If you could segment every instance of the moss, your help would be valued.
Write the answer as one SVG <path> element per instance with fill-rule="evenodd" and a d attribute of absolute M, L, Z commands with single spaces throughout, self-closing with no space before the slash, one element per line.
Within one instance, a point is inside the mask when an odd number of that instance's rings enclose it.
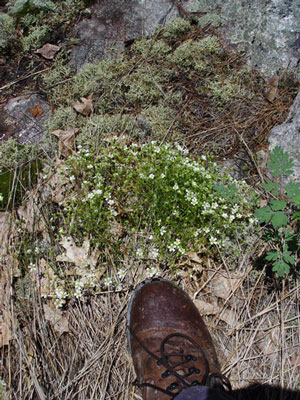
<path fill-rule="evenodd" d="M 44 44 L 46 36 L 48 32 L 48 27 L 46 26 L 41 26 L 39 27 L 35 27 L 30 29 L 28 36 L 24 37 L 22 41 L 23 46 L 23 50 L 26 52 L 30 52 L 32 49 L 36 49 Z"/>
<path fill-rule="evenodd" d="M 183 35 L 191 29 L 191 26 L 189 21 L 185 19 L 181 18 L 175 18 L 175 19 L 171 21 L 169 25 L 167 26 L 162 34 L 163 38 L 176 38 Z"/>

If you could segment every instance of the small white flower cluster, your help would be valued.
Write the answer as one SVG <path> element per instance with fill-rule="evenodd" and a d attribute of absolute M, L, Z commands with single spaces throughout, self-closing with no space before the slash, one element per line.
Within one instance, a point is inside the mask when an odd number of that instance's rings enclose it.
<path fill-rule="evenodd" d="M 165 226 L 162 226 L 160 229 L 160 236 L 163 236 L 167 231 Z"/>
<path fill-rule="evenodd" d="M 138 258 L 143 258 L 143 250 L 139 248 L 139 250 L 138 248 L 136 254 Z"/>
<path fill-rule="evenodd" d="M 175 145 L 178 151 L 184 155 L 188 155 L 189 154 L 189 150 L 188 149 L 181 146 L 180 144 L 176 143 Z"/>
<path fill-rule="evenodd" d="M 181 245 L 180 239 L 176 239 L 174 242 L 169 245 L 167 245 L 168 250 L 171 252 L 175 252 L 177 250 L 181 255 L 185 254 L 185 250 L 184 249 Z"/>
<path fill-rule="evenodd" d="M 157 248 L 153 248 L 149 253 L 149 258 L 156 260 L 159 256 L 159 250 Z"/>
<path fill-rule="evenodd" d="M 55 295 L 56 297 L 54 301 L 56 308 L 61 308 L 65 303 L 65 299 L 68 297 L 68 293 L 64 290 L 63 289 L 58 287 L 57 289 L 56 287 Z"/>
<path fill-rule="evenodd" d="M 30 263 L 28 266 L 28 270 L 31 272 L 33 272 L 37 270 L 37 267 L 35 263 L 31 262 Z"/>
<path fill-rule="evenodd" d="M 126 270 L 124 269 L 119 269 L 118 271 L 118 275 L 119 279 L 123 279 L 126 275 Z"/>
<path fill-rule="evenodd" d="M 104 278 L 104 282 L 105 286 L 109 287 L 110 286 L 114 283 L 113 282 L 112 278 L 107 276 L 107 277 Z"/>
<path fill-rule="evenodd" d="M 117 216 L 118 214 L 117 210 L 112 206 L 115 205 L 115 201 L 111 198 L 111 193 L 106 193 L 104 196 L 104 197 L 107 202 L 109 206 L 109 212 L 110 212 L 112 216 Z"/>
<path fill-rule="evenodd" d="M 153 277 L 153 276 L 158 274 L 159 273 L 159 269 L 156 267 L 150 267 L 146 268 L 146 277 L 148 278 Z"/>
<path fill-rule="evenodd" d="M 83 290 L 84 286 L 84 282 L 80 280 L 79 280 L 75 282 L 75 288 L 74 295 L 76 298 L 80 298 L 82 295 Z"/>
<path fill-rule="evenodd" d="M 190 202 L 193 206 L 196 206 L 198 204 L 198 200 L 196 194 L 191 191 L 192 190 L 187 189 L 186 191 L 186 195 L 185 196 L 186 200 Z"/>
<path fill-rule="evenodd" d="M 102 195 L 103 192 L 102 189 L 94 189 L 92 192 L 88 193 L 86 197 L 82 200 L 84 201 L 91 200 L 98 196 Z"/>

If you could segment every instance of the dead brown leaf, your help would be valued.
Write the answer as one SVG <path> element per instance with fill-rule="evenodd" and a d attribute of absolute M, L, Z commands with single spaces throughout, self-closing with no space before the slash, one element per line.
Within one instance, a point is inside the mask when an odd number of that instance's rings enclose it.
<path fill-rule="evenodd" d="M 37 232 L 35 233 L 47 231 L 47 227 L 45 222 L 40 211 L 41 205 L 37 206 L 38 201 L 36 197 L 37 197 L 36 193 L 32 193 L 28 200 L 22 203 L 22 205 L 18 208 L 17 213 L 19 217 L 25 224 L 26 229 L 30 232 Z"/>
<path fill-rule="evenodd" d="M 42 109 L 40 104 L 37 104 L 35 107 L 29 110 L 33 116 L 34 118 L 41 117 L 44 113 L 43 109 Z"/>
<path fill-rule="evenodd" d="M 78 101 L 77 102 L 73 104 L 73 108 L 79 113 L 86 116 L 90 115 L 93 111 L 93 103 L 92 98 L 93 94 L 90 94 L 87 98 L 83 97 L 80 99 L 81 101 L 82 102 Z"/>
<path fill-rule="evenodd" d="M 222 274 L 218 274 L 211 280 L 211 284 L 210 286 L 212 294 L 218 297 L 226 300 L 230 295 L 236 286 L 238 280 L 239 279 L 226 277 Z"/>
<path fill-rule="evenodd" d="M 234 311 L 230 309 L 224 309 L 220 314 L 219 318 L 232 328 L 236 327 L 237 323 L 236 319 L 236 315 Z"/>
<path fill-rule="evenodd" d="M 111 223 L 110 228 L 110 232 L 112 236 L 118 236 L 116 237 L 120 238 L 124 236 L 124 230 L 121 224 L 119 223 L 115 220 L 114 219 Z"/>
<path fill-rule="evenodd" d="M 51 323 L 56 332 L 58 332 L 60 335 L 66 332 L 69 332 L 69 327 L 68 320 L 63 314 L 61 310 L 51 308 L 51 307 L 46 304 L 43 305 L 45 319 Z"/>
<path fill-rule="evenodd" d="M 272 77 L 268 83 L 266 90 L 264 94 L 266 99 L 270 102 L 272 103 L 275 99 L 277 97 L 278 89 L 279 77 L 280 76 L 276 75 Z"/>
<path fill-rule="evenodd" d="M 45 45 L 35 51 L 35 54 L 39 54 L 43 57 L 50 60 L 53 59 L 56 54 L 60 49 L 60 47 L 59 46 L 48 43 L 45 44 Z"/>
<path fill-rule="evenodd" d="M 50 132 L 54 135 L 57 136 L 59 140 L 58 147 L 59 155 L 62 156 L 66 157 L 73 153 L 75 149 L 75 135 L 79 130 L 80 129 L 76 128 L 67 127 L 66 131 L 61 129 Z"/>
<path fill-rule="evenodd" d="M 201 265 L 202 263 L 202 261 L 196 252 L 188 252 L 187 255 L 188 259 L 194 263 L 196 263 Z"/>
<path fill-rule="evenodd" d="M 64 261 L 68 262 L 73 263 L 79 268 L 79 270 L 88 266 L 92 268 L 96 266 L 99 256 L 99 250 L 94 250 L 90 255 L 90 241 L 87 239 L 85 239 L 81 247 L 77 246 L 76 245 L 72 237 L 63 237 L 60 243 L 66 250 L 66 255 L 61 255 L 57 256 L 56 261 Z"/>
<path fill-rule="evenodd" d="M 216 304 L 211 304 L 201 300 L 196 299 L 194 302 L 199 311 L 201 315 L 215 315 L 218 311 L 218 306 L 217 308 Z"/>

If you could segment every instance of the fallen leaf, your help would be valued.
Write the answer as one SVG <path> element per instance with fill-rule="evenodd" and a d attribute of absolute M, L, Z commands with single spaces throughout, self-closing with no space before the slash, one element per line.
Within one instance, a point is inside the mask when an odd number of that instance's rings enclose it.
<path fill-rule="evenodd" d="M 18 208 L 17 213 L 20 219 L 22 219 L 25 224 L 26 229 L 31 233 L 33 232 L 37 233 L 39 232 L 43 232 L 48 230 L 44 219 L 41 213 L 41 208 L 37 206 L 38 202 L 37 198 L 35 193 L 31 193 L 31 195 L 28 200 L 23 202 L 21 206 Z M 41 206 L 41 204 L 38 205 Z"/>
<path fill-rule="evenodd" d="M 118 236 L 116 237 L 120 238 L 124 236 L 124 230 L 121 224 L 119 223 L 115 220 L 114 219 L 111 223 L 110 228 L 110 232 L 112 236 Z"/>
<path fill-rule="evenodd" d="M 79 100 L 81 100 L 81 102 L 79 101 L 73 104 L 73 108 L 79 113 L 86 116 L 90 115 L 91 112 L 93 112 L 93 103 L 92 98 L 93 94 L 90 94 L 87 98 L 83 97 Z"/>
<path fill-rule="evenodd" d="M 66 255 L 61 255 L 57 256 L 56 261 L 64 261 L 72 263 L 81 268 L 89 265 L 91 268 L 96 266 L 99 256 L 99 251 L 95 250 L 89 255 L 90 247 L 90 241 L 87 239 L 85 239 L 81 247 L 76 246 L 73 237 L 63 237 L 63 238 L 59 243 L 64 247 L 66 251 Z"/>
<path fill-rule="evenodd" d="M 49 306 L 46 304 L 43 305 L 45 319 L 50 322 L 53 326 L 53 327 L 60 335 L 66 332 L 69 332 L 69 328 L 68 319 L 63 315 L 62 311 L 61 311 L 57 309 L 53 309 Z"/>
<path fill-rule="evenodd" d="M 219 298 L 226 299 L 229 297 L 236 285 L 238 281 L 238 279 L 234 278 L 229 278 L 222 275 L 224 274 L 217 274 L 211 281 L 210 289 L 211 289 L 212 294 Z"/>
<path fill-rule="evenodd" d="M 278 87 L 279 77 L 278 75 L 274 75 L 269 81 L 264 94 L 266 99 L 270 102 L 272 103 L 275 99 L 277 97 L 278 91 Z"/>
<path fill-rule="evenodd" d="M 58 148 L 59 154 L 65 157 L 70 156 L 68 155 L 72 154 L 75 149 L 75 137 L 76 133 L 80 130 L 77 128 L 73 128 L 69 127 L 65 130 L 61 130 L 61 129 L 53 131 L 51 133 L 59 138 Z"/>
<path fill-rule="evenodd" d="M 211 304 L 203 301 L 201 300 L 195 299 L 194 302 L 199 311 L 201 315 L 215 315 L 218 311 L 218 309 L 215 304 Z"/>
<path fill-rule="evenodd" d="M 36 118 L 41 116 L 45 113 L 44 112 L 42 109 L 40 104 L 37 104 L 35 107 L 29 110 L 35 119 Z"/>
<path fill-rule="evenodd" d="M 274 355 L 275 359 L 277 356 L 277 351 L 279 350 L 280 346 L 280 327 L 276 327 L 272 329 L 266 334 L 264 333 L 257 336 L 257 344 L 258 348 L 262 351 L 263 354 L 270 356 Z"/>
<path fill-rule="evenodd" d="M 198 264 L 202 264 L 202 261 L 196 252 L 189 252 L 188 251 L 187 256 L 189 259 L 191 261 Z"/>
<path fill-rule="evenodd" d="M 225 309 L 225 310 L 221 312 L 219 318 L 226 323 L 232 328 L 236 327 L 237 323 L 236 320 L 236 316 L 235 312 L 229 309 Z"/>
<path fill-rule="evenodd" d="M 39 54 L 43 57 L 50 60 L 54 58 L 55 54 L 60 50 L 60 47 L 49 43 L 46 43 L 45 45 L 35 51 L 35 54 Z"/>

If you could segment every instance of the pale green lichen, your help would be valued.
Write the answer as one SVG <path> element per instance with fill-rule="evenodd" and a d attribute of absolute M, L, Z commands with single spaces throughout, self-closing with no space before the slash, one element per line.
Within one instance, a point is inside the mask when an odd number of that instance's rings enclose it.
<path fill-rule="evenodd" d="M 146 109 L 142 111 L 141 116 L 146 118 L 151 128 L 151 137 L 157 140 L 161 140 L 166 137 L 174 139 L 183 138 L 179 131 L 179 125 L 177 119 L 176 120 L 177 115 L 174 109 L 161 104 L 155 106 L 151 106 Z"/>
<path fill-rule="evenodd" d="M 181 36 L 190 30 L 191 28 L 190 22 L 187 20 L 179 17 L 172 20 L 169 25 L 165 28 L 163 34 L 162 33 L 163 38 L 175 38 L 179 36 Z"/>
<path fill-rule="evenodd" d="M 3 50 L 8 46 L 10 42 L 13 38 L 15 33 L 15 22 L 13 18 L 7 14 L 3 13 L 0 13 L 0 49 Z"/>
<path fill-rule="evenodd" d="M 159 99 L 163 94 L 162 84 L 163 82 L 163 77 L 159 70 L 153 68 L 149 65 L 144 65 L 139 68 L 133 73 L 127 76 L 124 80 L 124 84 L 128 86 L 128 90 L 125 94 L 126 100 L 132 105 L 136 105 L 140 104 L 147 105 L 159 100 Z"/>
<path fill-rule="evenodd" d="M 223 25 L 224 23 L 224 21 L 222 17 L 216 14 L 212 13 L 208 13 L 199 18 L 198 23 L 198 24 L 201 28 L 205 28 L 203 27 L 210 25 L 214 27 L 218 27 Z"/>
<path fill-rule="evenodd" d="M 57 129 L 65 129 L 68 127 L 75 127 L 77 126 L 78 118 L 79 118 L 73 108 L 69 106 L 68 107 L 62 106 L 56 110 L 56 111 L 52 117 L 47 121 L 47 127 L 50 132 Z"/>
<path fill-rule="evenodd" d="M 14 170 L 14 169 L 24 165 L 29 161 L 34 159 L 37 157 L 38 151 L 37 147 L 35 145 L 27 144 L 22 145 L 18 143 L 15 139 L 10 138 L 6 141 L 0 143 L 0 173 L 4 169 Z"/>
<path fill-rule="evenodd" d="M 236 82 L 231 78 L 227 78 L 221 77 L 216 75 L 213 81 L 208 81 L 206 84 L 209 89 L 211 93 L 212 97 L 214 103 L 220 105 L 224 105 L 229 103 L 233 101 L 237 98 L 244 94 L 244 92 Z"/>
<path fill-rule="evenodd" d="M 34 27 L 30 29 L 28 36 L 24 37 L 22 41 L 23 46 L 23 50 L 26 52 L 30 52 L 32 49 L 35 50 L 39 47 L 41 46 L 45 43 L 45 39 L 48 32 L 48 27 L 46 26 L 40 26 L 38 27 Z"/>
<path fill-rule="evenodd" d="M 153 38 L 152 39 L 142 38 L 142 39 L 135 41 L 135 42 L 132 47 L 132 51 L 139 53 L 145 59 L 151 57 L 158 57 L 156 58 L 164 57 L 169 53 L 170 53 L 172 49 L 171 48 L 164 40 L 157 40 Z"/>
<path fill-rule="evenodd" d="M 110 115 L 104 114 L 106 115 L 93 115 L 89 118 L 87 120 L 80 130 L 80 133 L 77 137 L 77 144 L 85 148 L 90 146 L 97 147 L 96 144 L 100 144 L 108 138 L 114 135 L 117 136 L 126 134 L 131 137 L 140 137 L 140 130 L 137 123 L 135 118 L 130 115 L 122 114 Z"/>
<path fill-rule="evenodd" d="M 198 41 L 189 40 L 180 45 L 172 54 L 167 57 L 168 61 L 176 65 L 187 68 L 194 68 L 197 72 L 202 72 L 206 70 L 208 66 L 206 59 L 206 55 L 211 55 L 213 54 L 218 55 L 222 52 L 222 47 L 220 43 L 216 37 L 212 36 L 207 37 Z"/>

